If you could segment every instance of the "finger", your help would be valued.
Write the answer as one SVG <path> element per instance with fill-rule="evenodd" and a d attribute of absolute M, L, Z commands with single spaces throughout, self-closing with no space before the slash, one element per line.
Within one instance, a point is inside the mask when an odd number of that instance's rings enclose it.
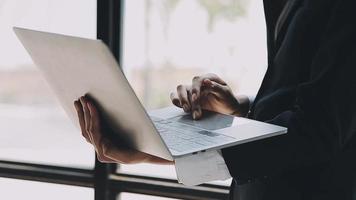
<path fill-rule="evenodd" d="M 188 91 L 186 86 L 182 85 L 178 85 L 177 88 L 177 92 L 180 102 L 180 103 L 182 106 L 184 111 L 186 112 L 190 112 L 191 108 L 190 102 L 188 98 Z"/>
<path fill-rule="evenodd" d="M 74 102 L 75 108 L 77 112 L 78 117 L 81 130 L 83 137 L 87 140 L 85 141 L 90 142 L 89 136 L 86 131 L 85 127 L 84 114 L 81 103 L 79 100 L 77 100 Z"/>
<path fill-rule="evenodd" d="M 79 98 L 81 99 L 80 100 L 82 107 L 84 115 L 84 121 L 85 127 L 84 125 L 85 129 L 86 133 L 87 133 L 92 144 L 94 145 L 93 142 L 92 136 L 89 131 L 90 123 L 90 113 L 87 105 L 87 101 L 85 97 L 83 96 Z"/>
<path fill-rule="evenodd" d="M 201 97 L 201 93 L 202 87 L 204 83 L 204 80 L 208 79 L 216 82 L 222 85 L 227 85 L 224 81 L 215 74 L 211 73 L 201 76 L 197 76 L 193 78 L 192 83 L 192 91 L 191 89 L 192 97 L 191 105 L 192 109 L 192 115 L 193 119 L 198 119 L 202 117 L 201 103 L 200 101 Z"/>
<path fill-rule="evenodd" d="M 104 151 L 98 152 L 96 148 L 96 156 L 99 161 L 103 163 L 115 163 L 116 161 L 114 159 L 110 158 L 105 155 Z"/>
<path fill-rule="evenodd" d="M 116 161 L 110 158 L 102 156 L 98 154 L 95 155 L 97 155 L 97 158 L 100 162 L 105 163 L 116 163 Z"/>
<path fill-rule="evenodd" d="M 103 148 L 101 131 L 100 122 L 100 118 L 99 113 L 97 109 L 91 100 L 84 98 L 84 102 L 86 102 L 85 109 L 86 107 L 89 114 L 89 123 L 87 131 L 88 135 L 90 135 L 91 140 L 97 153 L 97 157 L 100 162 L 109 163 L 116 162 L 112 159 L 107 157 L 103 152 Z"/>
<path fill-rule="evenodd" d="M 83 96 L 79 98 L 81 99 L 80 100 L 82 107 L 84 115 L 85 129 L 88 133 L 89 130 L 90 116 L 90 114 L 87 106 L 87 102 L 85 97 Z"/>
<path fill-rule="evenodd" d="M 171 100 L 174 105 L 180 108 L 182 108 L 182 106 L 181 106 L 179 98 L 177 93 L 173 92 L 171 92 L 170 97 Z"/>
<path fill-rule="evenodd" d="M 201 107 L 200 98 L 199 99 L 194 102 L 194 104 L 192 101 L 191 113 L 194 120 L 197 120 L 201 118 L 202 116 L 202 111 Z"/>
<path fill-rule="evenodd" d="M 219 77 L 215 74 L 211 73 L 209 73 L 202 76 L 195 76 L 192 81 L 192 99 L 194 102 L 196 98 L 199 98 L 199 94 L 203 85 L 205 84 L 205 80 L 208 80 L 213 81 L 220 84 L 224 86 L 227 85 L 225 81 L 224 81 Z M 195 92 L 198 95 L 194 95 Z"/>
<path fill-rule="evenodd" d="M 209 79 L 205 79 L 204 81 L 204 85 L 212 89 L 213 92 L 218 93 L 228 93 L 230 90 L 228 86 L 227 85 L 223 85 L 214 81 L 212 81 Z"/>
<path fill-rule="evenodd" d="M 203 85 L 209 87 L 211 87 L 213 83 L 210 79 L 205 78 L 203 81 Z"/>
<path fill-rule="evenodd" d="M 97 157 L 100 162 L 110 163 L 117 162 L 116 160 L 111 158 L 107 156 L 105 152 L 108 151 L 104 149 L 108 148 L 112 148 L 114 146 L 112 145 L 107 145 L 103 142 L 105 141 L 103 139 L 102 150 L 99 154 L 99 152 L 97 152 Z M 109 143 L 108 141 L 107 143 Z"/>
<path fill-rule="evenodd" d="M 204 91 L 201 95 L 205 97 L 207 97 L 210 95 L 214 95 L 216 99 L 217 98 L 220 99 L 224 99 L 225 102 L 236 103 L 238 104 L 239 103 L 235 101 L 237 101 L 229 86 L 227 85 L 222 85 L 213 81 L 209 81 L 211 80 L 207 81 L 204 81 L 207 83 L 204 89 Z"/>
<path fill-rule="evenodd" d="M 220 77 L 215 74 L 211 73 L 209 73 L 207 74 L 202 76 L 202 79 L 208 79 L 215 82 L 220 84 L 223 85 L 227 85 L 225 81 L 220 78 Z"/>
<path fill-rule="evenodd" d="M 125 157 L 129 157 L 129 155 L 126 155 L 124 150 L 119 150 L 116 146 L 112 145 L 112 143 L 106 139 L 103 139 L 102 144 L 102 153 L 105 158 L 109 159 L 112 161 L 117 162 L 121 164 L 128 163 L 128 158 Z"/>
<path fill-rule="evenodd" d="M 201 109 L 200 100 L 200 96 L 202 84 L 203 79 L 201 77 L 197 76 L 195 77 L 194 77 L 192 81 L 191 96 L 191 107 L 192 115 L 193 119 L 198 119 L 200 118 L 202 113 Z"/>
<path fill-rule="evenodd" d="M 89 127 L 88 132 L 91 137 L 93 144 L 98 151 L 98 153 L 101 152 L 101 147 L 102 135 L 100 129 L 100 123 L 98 118 L 97 113 L 95 113 L 96 117 L 96 119 L 92 119 L 94 118 L 93 113 L 98 111 L 94 110 L 94 106 L 87 102 L 87 107 L 89 112 L 90 118 Z M 95 122 L 95 126 L 94 124 Z"/>
<path fill-rule="evenodd" d="M 94 102 L 88 101 L 87 103 L 90 115 L 90 119 L 91 121 L 89 129 L 90 129 L 90 132 L 100 132 L 101 130 L 101 126 L 99 113 L 96 107 L 93 103 Z"/>
<path fill-rule="evenodd" d="M 104 137 L 102 134 L 100 126 L 100 118 L 99 113 L 97 109 L 93 103 L 89 100 L 87 100 L 87 104 L 90 115 L 90 120 L 89 134 L 91 135 L 99 161 L 104 162 L 111 162 L 115 161 L 111 159 L 105 155 L 104 150 Z"/>
<path fill-rule="evenodd" d="M 192 107 L 192 116 L 194 120 L 197 120 L 201 118 L 202 116 L 202 112 L 201 105 L 199 103 L 195 103 Z"/>
<path fill-rule="evenodd" d="M 192 103 L 194 103 L 197 99 L 200 94 L 200 92 L 202 84 L 203 79 L 199 76 L 195 76 L 192 80 L 192 86 L 191 90 L 192 96 Z"/>

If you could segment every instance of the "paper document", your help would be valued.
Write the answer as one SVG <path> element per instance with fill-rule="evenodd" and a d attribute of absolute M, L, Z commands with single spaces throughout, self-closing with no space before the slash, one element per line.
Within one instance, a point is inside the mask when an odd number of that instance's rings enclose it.
<path fill-rule="evenodd" d="M 175 164 L 178 181 L 183 184 L 188 186 L 192 186 L 197 185 L 211 181 L 221 180 L 225 180 L 231 178 L 231 176 L 223 158 L 220 151 L 213 150 L 215 151 L 209 151 L 196 154 L 175 159 Z"/>

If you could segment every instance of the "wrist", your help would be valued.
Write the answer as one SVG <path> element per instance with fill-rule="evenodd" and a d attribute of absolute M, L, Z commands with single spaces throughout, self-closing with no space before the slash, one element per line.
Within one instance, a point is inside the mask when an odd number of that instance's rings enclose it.
<path fill-rule="evenodd" d="M 250 105 L 250 101 L 248 97 L 249 96 L 243 95 L 237 95 L 235 96 L 237 107 L 236 105 L 236 109 L 232 112 L 232 116 L 233 115 L 240 117 L 245 117 L 247 114 L 249 110 Z"/>

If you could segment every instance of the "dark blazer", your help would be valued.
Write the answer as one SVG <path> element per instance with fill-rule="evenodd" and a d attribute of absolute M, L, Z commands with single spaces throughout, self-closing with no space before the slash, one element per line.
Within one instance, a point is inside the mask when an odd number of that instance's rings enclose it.
<path fill-rule="evenodd" d="M 356 199 L 356 22 L 356 0 L 290 0 L 282 11 L 284 2 L 279 0 L 264 0 L 267 29 L 268 47 L 268 68 L 264 79 L 248 117 L 288 127 L 288 133 L 284 135 L 223 149 L 222 152 L 230 172 L 234 179 L 231 189 L 231 199 L 252 200 L 258 199 L 265 200 L 335 199 L 340 200 Z"/>

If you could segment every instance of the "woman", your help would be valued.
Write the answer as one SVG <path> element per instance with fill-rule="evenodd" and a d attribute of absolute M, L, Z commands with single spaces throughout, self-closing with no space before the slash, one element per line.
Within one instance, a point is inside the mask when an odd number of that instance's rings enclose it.
<path fill-rule="evenodd" d="M 232 147 L 222 150 L 225 161 L 234 180 L 231 189 L 231 199 L 251 200 L 256 199 L 356 199 L 356 165 L 355 161 L 356 145 L 356 79 L 354 78 L 356 69 L 356 2 L 352 0 L 264 0 L 268 43 L 268 69 L 260 89 L 254 101 L 250 102 L 246 96 L 233 94 L 226 82 L 216 75 L 210 74 L 194 77 L 191 85 L 179 85 L 175 93 L 171 94 L 173 104 L 192 114 L 194 120 L 203 117 L 202 109 L 251 118 L 288 127 L 288 134 Z M 75 102 L 84 138 L 95 146 L 99 160 L 105 162 L 174 164 L 169 161 L 127 148 L 115 146 L 102 135 L 103 129 L 97 110 L 92 102 L 84 97 Z"/>

